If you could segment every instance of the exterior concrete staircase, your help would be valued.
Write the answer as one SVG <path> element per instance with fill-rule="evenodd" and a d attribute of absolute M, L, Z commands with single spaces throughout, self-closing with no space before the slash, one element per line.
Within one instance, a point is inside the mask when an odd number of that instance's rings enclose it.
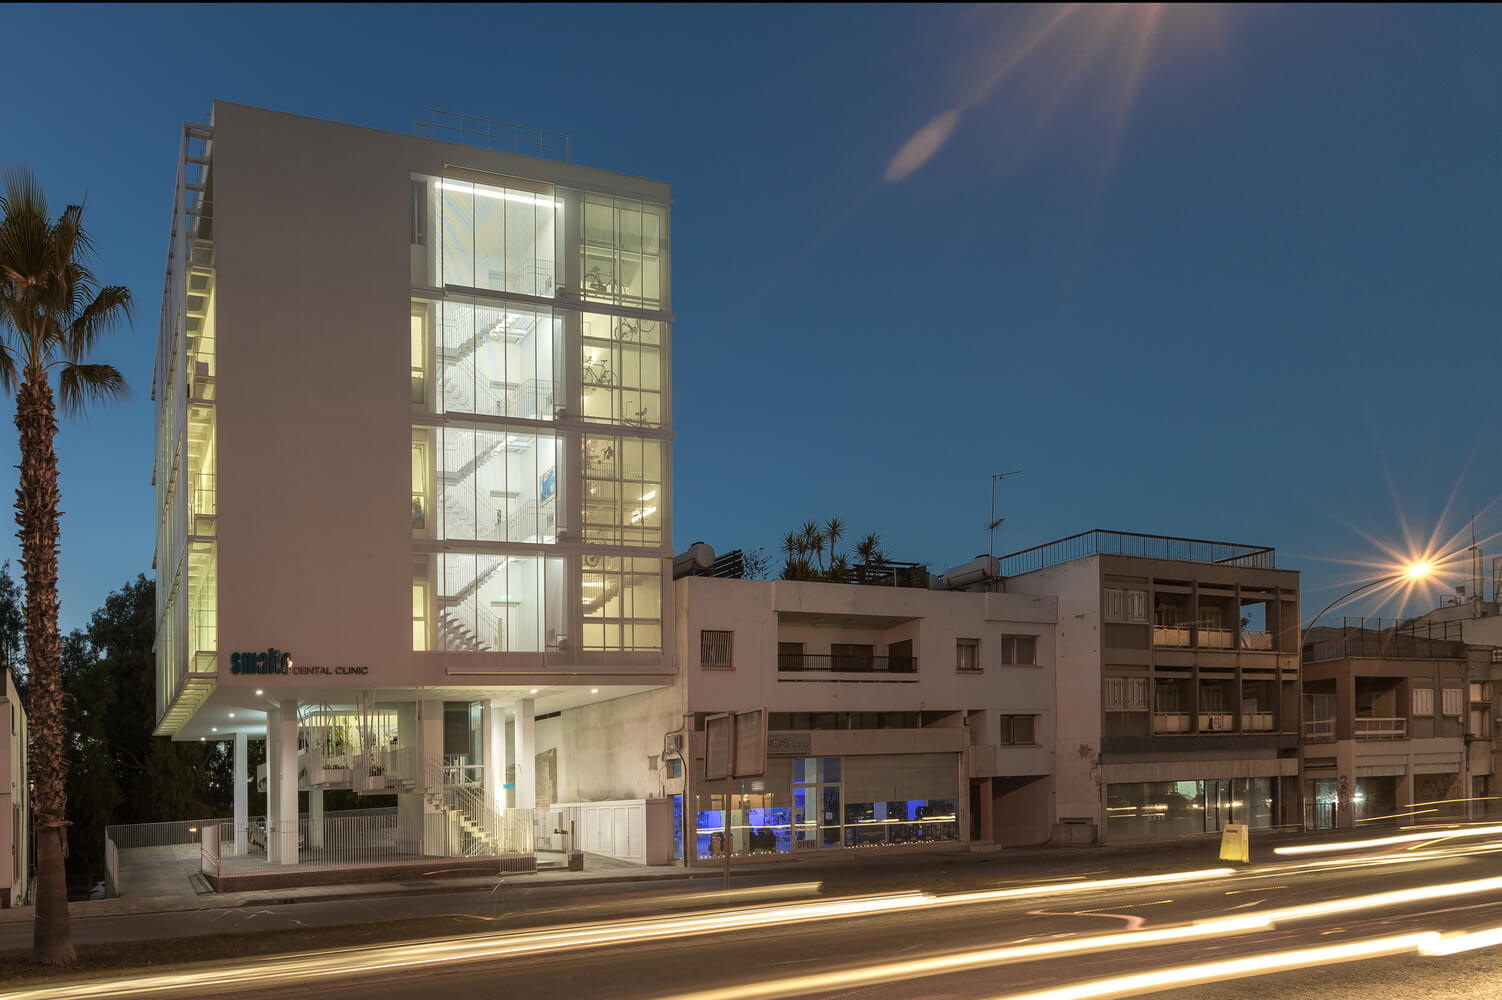
<path fill-rule="evenodd" d="M 499 841 L 482 823 L 478 822 L 464 809 L 440 792 L 426 791 L 423 794 L 425 802 L 431 807 L 452 818 L 463 832 L 468 835 L 469 841 L 463 852 L 465 856 L 473 856 L 491 854 L 497 855 L 501 853 Z"/>

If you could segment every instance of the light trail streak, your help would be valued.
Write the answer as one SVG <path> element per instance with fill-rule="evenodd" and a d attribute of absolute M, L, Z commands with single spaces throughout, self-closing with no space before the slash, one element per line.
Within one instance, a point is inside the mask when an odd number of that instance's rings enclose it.
<path fill-rule="evenodd" d="M 1292 856 L 1331 852 L 1354 851 L 1368 848 L 1410 843 L 1502 834 L 1502 825 L 1460 828 L 1450 830 L 1432 830 L 1422 833 L 1408 834 L 1354 841 L 1286 846 L 1273 849 L 1275 855 Z"/>
<path fill-rule="evenodd" d="M 994 948 L 748 984 L 677 995 L 670 1000 L 759 1000 L 906 980 L 997 965 L 1099 951 L 1129 949 L 1265 929 L 1267 920 L 1259 915 L 1149 930 L 1132 930 L 1061 940 Z"/>
<path fill-rule="evenodd" d="M 671 1000 L 760 1000 L 859 987 L 1015 963 L 1105 951 L 1126 950 L 1272 929 L 1280 923 L 1412 903 L 1502 890 L 1502 877 L 1457 883 L 1439 884 L 1270 910 L 1257 914 L 1218 918 L 1148 930 L 1135 929 L 1036 943 L 977 950 L 721 988 L 674 996 Z M 1057 1000 L 1074 994 L 1046 992 L 1027 996 Z M 1080 997 L 1103 996 L 1109 993 L 1081 993 Z M 1438 945 L 1439 932 L 1426 932 Z M 1488 943 L 1476 943 L 1468 947 L 1485 947 Z M 1458 942 L 1453 950 L 1466 950 Z M 1259 958 L 1235 961 L 1259 962 Z M 1496 931 L 1502 941 L 1502 927 Z"/>
<path fill-rule="evenodd" d="M 1437 941 L 1441 936 L 1437 931 L 1425 931 L 1328 946 L 1258 954 L 1244 958 L 1197 964 L 1094 980 L 1046 990 L 1000 997 L 995 1000 L 1079 1000 L 1132 994 L 1178 986 L 1248 977 L 1324 964 L 1400 954 L 1420 949 Z"/>
<path fill-rule="evenodd" d="M 896 912 L 961 901 L 980 902 L 1019 897 L 1042 897 L 1226 876 L 1235 870 L 1220 868 L 1147 876 L 1018 887 L 942 897 L 916 892 L 713 911 L 577 925 L 534 932 L 510 932 L 377 947 L 302 953 L 282 958 L 201 971 L 156 974 L 125 981 L 97 981 L 1 993 L 0 1000 L 63 1000 L 75 997 L 125 997 L 194 989 L 262 988 L 285 982 L 441 964 L 495 959 L 530 954 L 752 929 L 789 923 Z"/>
<path fill-rule="evenodd" d="M 120 998 L 193 990 L 223 993 L 236 989 L 273 989 L 280 984 L 471 962 L 786 925 L 793 923 L 937 909 L 942 906 L 1055 896 L 1223 877 L 1236 873 L 1231 869 L 1209 869 L 1158 875 L 1028 886 L 937 896 L 916 892 L 748 907 L 575 925 L 541 930 L 475 935 L 389 945 L 310 952 L 246 963 L 140 976 L 127 980 L 94 980 L 0 993 L 0 1000 L 68 1000 L 81 997 Z M 1279 922 L 1502 890 L 1502 877 L 1425 886 L 1164 927 L 1037 942 L 830 973 L 828 989 L 857 983 L 919 977 L 982 966 L 1098 951 L 1134 948 L 1269 929 Z M 800 978 L 694 995 L 697 999 L 783 996 L 807 991 L 818 978 Z"/>
<path fill-rule="evenodd" d="M 1421 953 L 1427 956 L 1439 957 L 1502 944 L 1502 926 L 1487 929 L 1443 936 L 1440 940 L 1420 947 Z"/>

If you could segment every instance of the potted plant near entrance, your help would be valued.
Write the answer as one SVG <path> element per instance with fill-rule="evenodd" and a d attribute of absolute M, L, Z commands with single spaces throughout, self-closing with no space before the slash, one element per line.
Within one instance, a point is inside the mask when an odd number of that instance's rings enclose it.
<path fill-rule="evenodd" d="M 567 863 L 567 869 L 571 871 L 582 871 L 583 858 L 581 850 L 571 849 L 572 836 L 571 831 L 561 828 L 555 828 L 553 833 L 561 839 Z"/>

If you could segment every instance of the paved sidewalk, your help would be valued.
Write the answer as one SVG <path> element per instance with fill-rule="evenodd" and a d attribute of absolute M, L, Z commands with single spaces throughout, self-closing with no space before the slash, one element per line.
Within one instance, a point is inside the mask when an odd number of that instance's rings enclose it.
<path fill-rule="evenodd" d="M 785 858 L 776 861 L 732 863 L 733 877 L 753 876 L 792 882 L 819 877 L 849 878 L 890 873 L 896 882 L 917 871 L 987 867 L 1000 879 L 1034 877 L 1042 874 L 1077 873 L 1107 865 L 1122 868 L 1163 864 L 1217 866 L 1219 836 L 1204 836 L 1153 844 L 993 849 L 984 845 L 958 844 L 918 851 L 870 851 Z M 225 893 L 133 895 L 112 899 L 69 903 L 72 919 L 93 917 L 357 899 L 365 897 L 462 892 L 491 889 L 498 885 L 531 887 L 721 879 L 723 870 L 717 865 L 642 866 L 602 856 L 587 855 L 585 871 L 545 870 L 534 874 L 449 877 L 437 876 L 420 880 L 355 883 Z M 1273 846 L 1350 836 L 1352 831 L 1301 832 L 1253 831 L 1253 861 L 1269 860 Z M 32 920 L 32 907 L 0 909 L 0 924 Z M 162 871 L 172 871 L 180 861 L 163 852 Z M 147 892 L 157 883 L 148 880 L 143 887 Z M 175 874 L 164 877 L 175 886 Z"/>

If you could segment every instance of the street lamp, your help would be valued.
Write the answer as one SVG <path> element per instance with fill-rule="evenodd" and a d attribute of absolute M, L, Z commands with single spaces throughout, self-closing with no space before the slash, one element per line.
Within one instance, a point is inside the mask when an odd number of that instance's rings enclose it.
<path fill-rule="evenodd" d="M 1350 598 L 1373 588 L 1405 579 L 1415 581 L 1426 578 L 1433 572 L 1433 564 L 1427 560 L 1418 560 L 1399 571 L 1361 585 L 1340 596 L 1315 615 L 1301 631 L 1297 651 L 1299 659 L 1298 680 L 1299 731 L 1298 738 L 1300 771 L 1299 775 L 1300 797 L 1304 794 L 1305 779 L 1303 774 L 1305 730 L 1304 712 L 1305 708 L 1303 661 L 1303 651 L 1308 635 L 1321 617 Z"/>
<path fill-rule="evenodd" d="M 1421 560 L 1413 563 L 1398 572 L 1361 585 L 1334 600 L 1311 619 L 1301 632 L 1298 650 L 1302 668 L 1302 652 L 1307 636 L 1319 619 L 1334 608 L 1350 598 L 1372 588 L 1404 579 L 1417 581 L 1428 577 L 1433 571 L 1433 565 L 1428 561 Z"/>

